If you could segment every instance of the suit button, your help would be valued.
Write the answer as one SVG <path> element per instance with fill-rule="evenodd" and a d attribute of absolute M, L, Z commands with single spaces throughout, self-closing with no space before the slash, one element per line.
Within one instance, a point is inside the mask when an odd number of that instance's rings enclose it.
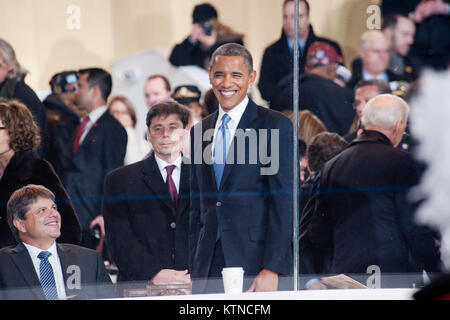
<path fill-rule="evenodd" d="M 218 207 L 219 207 L 223 204 L 221 202 L 217 202 L 216 205 Z"/>
<path fill-rule="evenodd" d="M 174 229 L 176 228 L 176 223 L 174 222 L 173 221 L 170 225 L 171 228 Z"/>

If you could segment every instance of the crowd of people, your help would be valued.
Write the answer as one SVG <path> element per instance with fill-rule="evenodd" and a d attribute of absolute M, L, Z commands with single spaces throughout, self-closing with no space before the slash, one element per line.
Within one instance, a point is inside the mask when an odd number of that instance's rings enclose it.
<path fill-rule="evenodd" d="M 438 231 L 417 224 L 413 216 L 418 205 L 407 197 L 408 191 L 418 183 L 425 165 L 413 159 L 414 141 L 408 130 L 409 101 L 420 87 L 421 72 L 426 68 L 450 69 L 450 3 L 442 0 L 382 1 L 383 29 L 362 32 L 358 57 L 351 64 L 351 74 L 345 67 L 343 52 L 337 41 L 316 35 L 310 20 L 310 6 L 307 0 L 299 1 L 299 142 L 300 194 L 293 196 L 293 59 L 295 6 L 293 0 L 285 0 L 282 7 L 283 23 L 281 37 L 264 51 L 257 87 L 269 106 L 259 106 L 248 95 L 248 89 L 258 81 L 251 53 L 244 47 L 244 36 L 221 22 L 217 10 L 207 2 L 194 7 L 192 32 L 183 42 L 174 46 L 169 59 L 174 66 L 195 65 L 208 70 L 211 89 L 203 95 L 199 88 L 189 83 L 174 88 L 164 74 L 148 75 L 142 91 L 148 110 L 146 117 L 146 137 L 140 136 L 135 131 L 137 116 L 129 97 L 121 95 L 111 96 L 112 78 L 109 72 L 97 67 L 59 72 L 50 79 L 51 94 L 42 102 L 24 81 L 27 71 L 20 65 L 10 44 L 0 38 L 0 249 L 0 299 L 55 299 L 123 296 L 124 289 L 152 285 L 191 285 L 193 292 L 224 292 L 220 273 L 224 267 L 243 267 L 246 275 L 244 286 L 245 291 L 273 291 L 291 288 L 291 281 L 283 281 L 293 275 L 293 229 L 292 212 L 294 197 L 299 198 L 299 257 L 303 289 L 329 289 L 317 275 L 354 274 L 364 285 L 374 265 L 385 275 L 404 273 L 421 275 L 396 279 L 382 276 L 381 287 L 408 287 L 424 285 L 422 275 L 441 272 Z M 78 286 L 67 285 L 75 264 L 82 271 Z M 113 287 L 110 276 L 116 271 L 117 283 Z"/>

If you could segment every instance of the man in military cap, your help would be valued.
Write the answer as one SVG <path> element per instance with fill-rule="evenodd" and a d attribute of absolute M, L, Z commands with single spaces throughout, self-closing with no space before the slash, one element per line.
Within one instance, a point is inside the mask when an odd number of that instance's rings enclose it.
<path fill-rule="evenodd" d="M 197 86 L 191 85 L 182 85 L 175 88 L 173 95 L 172 93 L 172 98 L 179 103 L 184 105 L 189 108 L 191 113 L 192 125 L 194 125 L 199 121 L 206 115 L 204 108 L 200 103 L 201 93 Z"/>
<path fill-rule="evenodd" d="M 80 122 L 80 116 L 83 116 L 82 111 L 77 108 L 74 99 L 74 93 L 77 87 L 78 76 L 76 71 L 64 71 L 54 75 L 51 79 L 49 83 L 52 93 L 43 101 L 48 121 L 49 141 L 49 149 L 46 158 L 53 166 L 57 174 L 61 177 L 63 172 L 64 164 L 70 156 L 66 154 L 66 147 L 71 140 L 76 129 Z"/>

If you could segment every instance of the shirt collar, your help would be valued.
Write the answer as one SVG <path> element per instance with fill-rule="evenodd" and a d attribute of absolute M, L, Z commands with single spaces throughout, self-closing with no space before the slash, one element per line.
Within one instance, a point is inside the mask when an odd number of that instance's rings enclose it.
<path fill-rule="evenodd" d="M 105 105 L 106 106 L 102 106 L 95 109 L 89 113 L 89 118 L 92 123 L 94 123 L 107 111 L 108 107 Z"/>
<path fill-rule="evenodd" d="M 53 257 L 57 257 L 57 251 L 56 242 L 54 242 L 51 246 L 51 247 L 46 250 L 43 250 L 34 246 L 31 245 L 24 242 L 22 242 L 28 251 L 31 256 L 37 258 L 40 252 L 45 251 L 46 251 L 50 252 Z"/>
<path fill-rule="evenodd" d="M 163 171 L 167 166 L 174 165 L 179 169 L 181 170 L 181 166 L 182 160 L 181 153 L 173 163 L 169 163 L 164 160 L 160 158 L 155 154 L 154 153 L 155 159 L 160 170 L 161 171 Z"/>
<path fill-rule="evenodd" d="M 387 82 L 389 82 L 388 76 L 387 76 L 386 72 L 384 72 L 375 76 L 367 72 L 366 70 L 362 69 L 362 79 L 365 80 L 376 79 L 381 80 Z"/>
<path fill-rule="evenodd" d="M 246 96 L 241 102 L 227 113 L 228 115 L 236 126 L 237 126 L 244 112 L 249 101 L 249 98 Z M 217 124 L 221 123 L 222 118 L 225 113 L 225 112 L 220 105 L 219 110 L 219 115 L 217 120 Z"/>

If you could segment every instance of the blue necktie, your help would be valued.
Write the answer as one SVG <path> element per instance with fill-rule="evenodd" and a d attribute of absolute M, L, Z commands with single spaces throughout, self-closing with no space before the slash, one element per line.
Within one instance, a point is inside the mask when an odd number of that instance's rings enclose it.
<path fill-rule="evenodd" d="M 53 270 L 48 258 L 52 254 L 47 251 L 41 251 L 37 257 L 41 260 L 39 269 L 40 271 L 40 282 L 46 298 L 48 300 L 54 300 L 58 298 Z"/>
<path fill-rule="evenodd" d="M 214 161 L 213 166 L 214 170 L 217 189 L 219 189 L 226 161 L 227 148 L 230 140 L 230 134 L 228 126 L 228 122 L 232 119 L 225 113 L 222 118 L 222 122 L 217 132 L 215 141 L 213 159 Z"/>

